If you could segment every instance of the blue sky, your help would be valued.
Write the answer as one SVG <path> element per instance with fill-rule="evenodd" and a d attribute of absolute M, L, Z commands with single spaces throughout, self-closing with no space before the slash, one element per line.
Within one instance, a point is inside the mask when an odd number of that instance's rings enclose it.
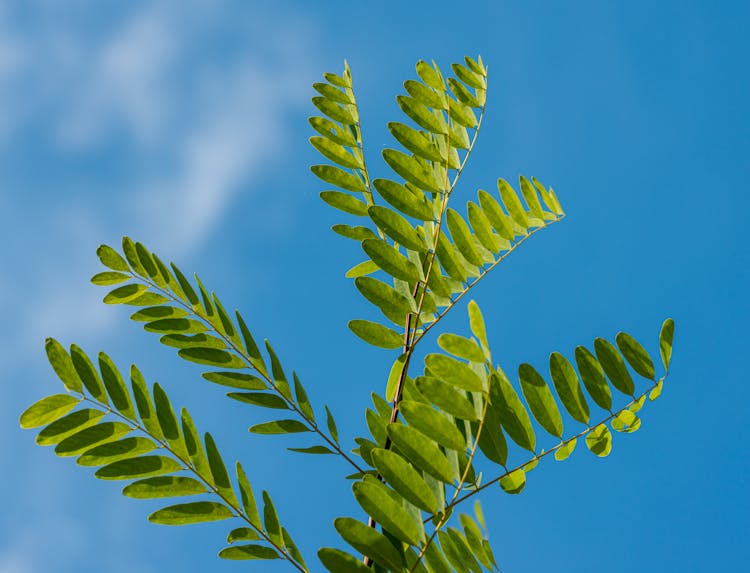
<path fill-rule="evenodd" d="M 311 86 L 326 71 L 340 71 L 345 57 L 352 67 L 371 163 L 384 174 L 377 152 L 393 144 L 384 123 L 400 118 L 394 98 L 420 58 L 433 58 L 444 68 L 468 54 L 481 53 L 490 70 L 487 119 L 462 186 L 460 203 L 499 178 L 535 175 L 556 189 L 569 217 L 536 236 L 490 276 L 473 294 L 484 310 L 496 359 L 510 372 L 522 361 L 542 366 L 549 354 L 628 330 L 655 351 L 659 324 L 669 315 L 677 322 L 672 373 L 662 398 L 649 407 L 637 434 L 616 436 L 612 455 L 601 461 L 580 448 L 564 465 L 548 462 L 531 474 L 524 494 L 510 497 L 493 488 L 482 498 L 495 550 L 505 573 L 738 570 L 749 534 L 746 454 L 748 253 L 745 231 L 750 142 L 747 5 L 739 2 L 476 2 L 470 10 L 455 3 L 234 2 L 28 3 L 11 0 L 0 5 L 0 308 L 6 326 L 0 334 L 2 501 L 0 520 L 0 573 L 190 570 L 237 571 L 246 566 L 216 560 L 226 525 L 171 529 L 145 523 L 152 506 L 123 498 L 116 487 L 34 445 L 32 433 L 18 430 L 18 414 L 28 403 L 57 389 L 42 350 L 45 335 L 110 353 L 122 367 L 134 361 L 216 436 L 227 459 L 243 459 L 257 488 L 268 488 L 311 563 L 317 546 L 339 543 L 330 522 L 335 516 L 357 512 L 340 464 L 334 459 L 292 457 L 282 452 L 285 439 L 251 439 L 245 431 L 257 414 L 227 400 L 127 318 L 127 309 L 105 307 L 87 278 L 99 269 L 94 248 L 128 234 L 202 277 L 229 307 L 240 307 L 258 336 L 273 341 L 285 364 L 299 372 L 318 404 L 330 403 L 345 436 L 362 435 L 370 391 L 382 391 L 391 355 L 365 346 L 346 330 L 346 321 L 370 311 L 342 273 L 360 259 L 356 247 L 328 231 L 343 218 L 316 197 L 324 187 L 307 170 L 318 158 L 308 144 Z M 451 331 L 467 333 L 464 306 L 444 323 Z M 260 564 L 255 571 L 283 571 L 283 566 Z"/>

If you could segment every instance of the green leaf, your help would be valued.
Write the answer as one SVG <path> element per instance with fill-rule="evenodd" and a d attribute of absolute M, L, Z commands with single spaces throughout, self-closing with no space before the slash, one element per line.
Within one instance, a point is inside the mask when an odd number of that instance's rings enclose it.
<path fill-rule="evenodd" d="M 421 60 L 416 63 L 416 69 L 417 73 L 424 83 L 440 92 L 444 91 L 446 88 L 440 73 L 438 72 L 426 62 Z"/>
<path fill-rule="evenodd" d="M 211 348 L 223 350 L 227 347 L 226 341 L 215 336 L 204 333 L 194 335 L 170 334 L 160 337 L 160 342 L 166 346 L 179 349 L 196 348 Z"/>
<path fill-rule="evenodd" d="M 285 373 L 278 356 L 268 340 L 265 340 L 266 349 L 270 357 L 273 382 L 275 389 L 281 394 L 289 400 L 292 400 L 291 390 Z"/>
<path fill-rule="evenodd" d="M 616 337 L 616 342 L 618 347 L 625 358 L 632 368 L 640 375 L 651 380 L 655 380 L 655 371 L 653 363 L 650 357 L 644 348 L 630 335 L 621 331 Z"/>
<path fill-rule="evenodd" d="M 228 560 L 268 560 L 281 558 L 276 550 L 271 547 L 255 544 L 244 544 L 224 548 L 217 554 L 220 558 Z"/>
<path fill-rule="evenodd" d="M 126 385 L 119 371 L 112 361 L 111 358 L 101 351 L 98 356 L 99 367 L 104 385 L 111 400 L 116 409 L 129 419 L 135 419 L 135 413 L 131 399 Z"/>
<path fill-rule="evenodd" d="M 331 100 L 324 97 L 313 97 L 312 102 L 321 112 L 333 120 L 346 125 L 353 125 L 357 123 L 356 119 L 349 110 L 349 106 L 343 106 Z"/>
<path fill-rule="evenodd" d="M 339 443 L 338 432 L 334 418 L 331 412 L 327 406 L 325 406 L 326 414 L 326 420 L 328 429 L 331 436 L 337 444 Z"/>
<path fill-rule="evenodd" d="M 117 480 L 137 478 L 161 475 L 174 472 L 183 469 L 181 465 L 173 459 L 163 456 L 151 455 L 147 455 L 116 461 L 101 468 L 95 472 L 95 476 L 100 479 Z"/>
<path fill-rule="evenodd" d="M 181 525 L 217 521 L 231 518 L 234 516 L 231 510 L 223 504 L 217 502 L 203 501 L 172 505 L 156 511 L 149 516 L 149 521 L 153 523 L 165 525 Z"/>
<path fill-rule="evenodd" d="M 490 403 L 507 434 L 520 446 L 532 452 L 535 450 L 535 435 L 527 412 L 509 381 L 503 372 L 499 369 L 492 372 L 490 379 Z"/>
<path fill-rule="evenodd" d="M 370 229 L 363 226 L 351 226 L 342 224 L 332 225 L 332 230 L 338 234 L 344 237 L 359 241 L 367 239 L 374 239 L 378 236 Z"/>
<path fill-rule="evenodd" d="M 488 407 L 485 413 L 485 417 L 484 426 L 478 440 L 478 446 L 488 459 L 504 466 L 507 460 L 508 448 L 501 426 L 501 422 L 494 408 Z M 478 431 L 479 422 L 475 422 L 472 426 L 472 432 L 475 437 Z"/>
<path fill-rule="evenodd" d="M 467 128 L 473 128 L 477 126 L 478 122 L 474 113 L 470 107 L 464 105 L 453 99 L 448 100 L 450 111 L 450 117 L 453 122 Z"/>
<path fill-rule="evenodd" d="M 108 404 L 108 398 L 102 381 L 97 371 L 89 358 L 80 347 L 74 344 L 70 348 L 70 354 L 73 365 L 86 390 L 90 393 L 93 398 L 105 404 Z"/>
<path fill-rule="evenodd" d="M 238 501 L 235 496 L 226 466 L 210 433 L 205 433 L 204 438 L 205 450 L 211 475 L 215 486 L 224 499 L 233 504 L 238 506 Z"/>
<path fill-rule="evenodd" d="M 418 156 L 430 161 L 442 162 L 442 157 L 437 147 L 428 136 L 404 124 L 396 122 L 389 122 L 388 128 L 394 138 L 408 150 Z"/>
<path fill-rule="evenodd" d="M 524 395 L 533 415 L 543 428 L 556 437 L 561 438 L 563 433 L 563 426 L 561 416 L 548 385 L 539 373 L 530 364 L 523 364 L 518 367 L 521 386 Z"/>
<path fill-rule="evenodd" d="M 465 397 L 465 393 L 455 389 L 453 386 L 436 378 L 428 377 L 418 377 L 415 381 L 419 389 L 430 401 L 449 414 L 463 420 L 476 421 L 478 417 L 476 410 L 473 404 Z"/>
<path fill-rule="evenodd" d="M 228 535 L 227 540 L 228 543 L 234 543 L 238 541 L 252 541 L 261 539 L 258 533 L 253 529 L 246 527 L 241 527 L 232 530 Z"/>
<path fill-rule="evenodd" d="M 401 504 L 396 502 L 388 492 L 387 488 L 380 483 L 366 482 L 359 482 L 352 485 L 355 498 L 359 504 L 368 515 L 372 516 L 375 521 L 381 524 L 383 528 L 402 541 L 411 545 L 419 544 L 420 534 L 419 529 L 412 519 L 406 512 Z"/>
<path fill-rule="evenodd" d="M 286 448 L 290 451 L 307 454 L 335 454 L 335 452 L 325 446 L 319 445 L 307 447 L 299 448 Z"/>
<path fill-rule="evenodd" d="M 132 278 L 131 275 L 118 272 L 109 271 L 97 273 L 90 280 L 94 285 L 101 286 L 108 286 L 122 283 Z"/>
<path fill-rule="evenodd" d="M 450 536 L 452 546 L 462 566 L 466 567 L 474 573 L 482 573 L 482 569 L 481 566 L 473 554 L 460 531 L 455 528 L 448 528 L 444 533 Z"/>
<path fill-rule="evenodd" d="M 588 392 L 594 401 L 602 408 L 610 411 L 612 403 L 611 392 L 606 380 L 603 369 L 598 361 L 588 349 L 583 346 L 578 346 L 575 351 L 575 359 L 583 382 Z"/>
<path fill-rule="evenodd" d="M 257 424 L 250 427 L 249 430 L 252 433 L 268 435 L 296 433 L 307 432 L 311 431 L 305 424 L 299 421 L 290 419 L 278 420 Z"/>
<path fill-rule="evenodd" d="M 465 539 L 474 557 L 480 561 L 488 569 L 492 570 L 493 568 L 491 559 L 485 552 L 482 541 L 483 537 L 481 532 L 476 524 L 469 515 L 463 514 L 458 517 L 463 527 Z"/>
<path fill-rule="evenodd" d="M 226 351 L 214 348 L 196 347 L 182 349 L 178 351 L 179 356 L 186 360 L 199 364 L 217 367 L 228 368 L 242 369 L 248 366 L 236 355 Z"/>
<path fill-rule="evenodd" d="M 70 456 L 80 454 L 88 450 L 101 443 L 114 441 L 130 432 L 132 428 L 126 424 L 119 422 L 104 422 L 84 429 L 62 440 L 55 448 L 55 453 L 59 456 Z"/>
<path fill-rule="evenodd" d="M 469 314 L 470 329 L 477 338 L 482 346 L 486 359 L 490 361 L 490 353 L 484 319 L 478 304 L 472 299 L 467 306 L 468 316 Z"/>
<path fill-rule="evenodd" d="M 597 358 L 607 376 L 615 387 L 622 393 L 632 396 L 635 390 L 633 381 L 620 354 L 614 346 L 608 341 L 602 338 L 597 338 L 594 342 L 594 346 Z"/>
<path fill-rule="evenodd" d="M 472 202 L 468 202 L 467 208 L 469 221 L 480 244 L 494 254 L 498 253 L 502 250 L 509 248 L 509 243 L 493 232 L 491 224 L 481 207 Z"/>
<path fill-rule="evenodd" d="M 155 438 L 159 440 L 163 439 L 163 434 L 156 413 L 148 387 L 143 376 L 136 366 L 132 364 L 130 372 L 131 386 L 136 407 L 140 418 L 145 429 Z"/>
<path fill-rule="evenodd" d="M 405 354 L 401 354 L 392 365 L 389 375 L 385 393 L 386 399 L 390 402 L 395 400 L 399 382 L 402 374 L 405 362 L 406 356 Z"/>
<path fill-rule="evenodd" d="M 148 274 L 143 267 L 137 254 L 135 243 L 128 236 L 123 236 L 121 242 L 123 253 L 129 265 L 135 272 L 143 277 L 148 277 Z"/>
<path fill-rule="evenodd" d="M 341 517 L 334 520 L 334 526 L 344 540 L 360 553 L 369 557 L 380 566 L 391 571 L 402 571 L 405 565 L 403 555 L 385 535 L 355 519 L 346 517 Z"/>
<path fill-rule="evenodd" d="M 417 267 L 408 259 L 401 254 L 398 250 L 387 243 L 379 239 L 367 239 L 362 242 L 362 247 L 365 252 L 379 268 L 394 277 L 412 283 L 418 281 L 420 277 Z"/>
<path fill-rule="evenodd" d="M 339 125 L 326 118 L 317 116 L 308 118 L 308 122 L 316 131 L 328 139 L 344 146 L 351 147 L 356 147 L 356 141 L 350 132 Z"/>
<path fill-rule="evenodd" d="M 481 102 L 465 87 L 453 78 L 447 78 L 448 85 L 451 91 L 459 101 L 471 107 L 481 107 Z"/>
<path fill-rule="evenodd" d="M 336 191 L 324 191 L 320 193 L 321 199 L 331 206 L 347 213 L 359 216 L 363 216 L 367 215 L 367 204 L 347 193 Z"/>
<path fill-rule="evenodd" d="M 563 445 L 556 450 L 554 456 L 557 461 L 562 461 L 566 459 L 571 455 L 575 448 L 578 440 L 574 438 Z"/>
<path fill-rule="evenodd" d="M 500 479 L 500 486 L 506 493 L 513 494 L 519 494 L 524 489 L 526 482 L 526 478 L 524 470 L 521 469 L 517 469 Z"/>
<path fill-rule="evenodd" d="M 419 508 L 430 513 L 438 512 L 438 503 L 431 489 L 419 473 L 403 458 L 392 451 L 378 448 L 372 451 L 371 458 L 380 474 L 390 486 L 405 499 Z"/>
<path fill-rule="evenodd" d="M 336 167 L 328 165 L 314 165 L 309 169 L 319 178 L 328 183 L 349 191 L 362 193 L 366 193 L 367 189 L 363 181 L 355 175 Z"/>
<path fill-rule="evenodd" d="M 400 452 L 416 466 L 428 474 L 445 483 L 453 483 L 454 477 L 454 472 L 449 461 L 436 443 L 419 431 L 414 428 L 397 423 L 387 425 L 387 433 Z"/>
<path fill-rule="evenodd" d="M 237 461 L 236 468 L 237 479 L 241 495 L 242 505 L 246 515 L 251 524 L 258 528 L 261 528 L 261 521 L 254 495 L 246 474 L 240 463 Z"/>
<path fill-rule="evenodd" d="M 595 427 L 592 430 L 586 437 L 586 445 L 591 452 L 600 457 L 606 457 L 611 452 L 612 444 L 612 437 L 610 432 L 606 425 L 600 424 Z"/>
<path fill-rule="evenodd" d="M 82 381 L 77 372 L 70 356 L 62 345 L 56 340 L 52 338 L 47 338 L 45 342 L 45 350 L 50 364 L 58 377 L 63 383 L 66 389 L 77 392 L 82 392 Z"/>
<path fill-rule="evenodd" d="M 65 394 L 55 394 L 44 398 L 36 402 L 25 410 L 21 415 L 20 420 L 20 427 L 24 429 L 30 429 L 42 426 L 59 419 L 64 416 L 78 404 L 80 400 L 73 396 Z"/>
<path fill-rule="evenodd" d="M 649 399 L 652 401 L 656 400 L 661 395 L 663 388 L 663 382 L 661 379 L 650 392 L 649 395 Z"/>
<path fill-rule="evenodd" d="M 641 425 L 641 421 L 630 409 L 625 409 L 617 413 L 618 414 L 611 420 L 611 425 L 614 430 L 620 432 L 631 433 L 637 431 Z"/>
<path fill-rule="evenodd" d="M 480 205 L 486 217 L 493 227 L 501 237 L 511 242 L 516 236 L 513 224 L 509 217 L 504 213 L 501 207 L 495 198 L 487 192 L 479 189 L 478 194 Z"/>
<path fill-rule="evenodd" d="M 171 302 L 170 299 L 160 294 L 153 292 L 146 292 L 133 299 L 123 303 L 133 306 L 143 307 L 163 304 Z"/>
<path fill-rule="evenodd" d="M 465 282 L 467 278 L 467 270 L 458 257 L 458 253 L 448 239 L 445 233 L 441 230 L 439 234 L 436 249 L 436 253 L 441 266 L 450 277 L 461 283 Z"/>
<path fill-rule="evenodd" d="M 318 550 L 318 556 L 321 562 L 331 573 L 372 573 L 372 569 L 363 564 L 361 560 L 354 557 L 338 549 L 332 548 L 322 548 Z"/>
<path fill-rule="evenodd" d="M 80 456 L 76 461 L 77 465 L 95 467 L 113 463 L 122 460 L 151 452 L 156 448 L 156 444 L 152 440 L 142 437 L 131 437 L 111 442 L 105 443 L 90 449 Z"/>
<path fill-rule="evenodd" d="M 542 221 L 544 220 L 544 214 L 538 197 L 535 188 L 527 178 L 523 176 L 520 176 L 520 183 L 521 191 L 523 195 L 530 212 L 537 218 Z"/>
<path fill-rule="evenodd" d="M 455 245 L 467 261 L 480 267 L 484 265 L 484 260 L 476 249 L 472 233 L 464 219 L 454 210 L 449 208 L 447 211 L 447 225 Z"/>
<path fill-rule="evenodd" d="M 361 159 L 349 152 L 342 146 L 335 142 L 327 138 L 318 136 L 313 136 L 309 140 L 313 147 L 325 157 L 333 162 L 346 168 L 355 169 L 362 169 L 363 165 Z"/>
<path fill-rule="evenodd" d="M 355 102 L 346 93 L 332 86 L 332 85 L 321 82 L 313 83 L 313 89 L 323 96 L 338 103 L 349 104 Z"/>
<path fill-rule="evenodd" d="M 441 348 L 447 352 L 460 358 L 473 362 L 484 363 L 486 359 L 483 351 L 476 342 L 472 339 L 450 333 L 443 333 L 438 338 L 438 343 Z"/>
<path fill-rule="evenodd" d="M 166 394 L 159 384 L 155 383 L 153 387 L 153 394 L 156 413 L 159 424 L 163 434 L 169 444 L 170 448 L 182 457 L 187 457 L 187 451 L 185 443 L 181 435 L 179 425 L 173 408 Z"/>
<path fill-rule="evenodd" d="M 266 491 L 262 491 L 263 505 L 263 519 L 265 531 L 273 542 L 280 546 L 283 546 L 283 540 L 277 512 L 273 503 L 269 495 Z"/>
<path fill-rule="evenodd" d="M 503 179 L 498 179 L 498 188 L 502 199 L 511 217 L 519 226 L 525 230 L 529 227 L 529 222 L 525 211 L 516 193 L 510 185 Z"/>
<path fill-rule="evenodd" d="M 105 412 L 93 409 L 81 409 L 68 414 L 63 417 L 56 420 L 45 427 L 36 437 L 36 443 L 41 446 L 55 445 L 67 437 L 85 428 L 96 424 L 105 414 Z"/>
<path fill-rule="evenodd" d="M 588 424 L 590 417 L 589 409 L 577 375 L 573 367 L 567 359 L 561 353 L 555 352 L 550 355 L 550 373 L 558 395 L 566 409 L 574 419 L 584 424 Z"/>
<path fill-rule="evenodd" d="M 482 75 L 460 64 L 452 64 L 451 68 L 459 79 L 470 87 L 480 89 L 486 89 L 486 84 Z"/>
<path fill-rule="evenodd" d="M 433 209 L 431 203 L 426 199 L 421 191 L 417 193 L 412 192 L 409 188 L 394 181 L 386 179 L 374 179 L 373 185 L 380 195 L 391 205 L 403 213 L 414 218 L 425 221 L 433 221 Z"/>
<path fill-rule="evenodd" d="M 466 447 L 466 438 L 458 429 L 449 418 L 427 405 L 415 401 L 403 400 L 400 404 L 400 410 L 408 424 L 445 447 L 458 451 L 463 451 Z"/>
<path fill-rule="evenodd" d="M 240 330 L 244 343 L 245 348 L 251 364 L 259 373 L 265 377 L 268 377 L 267 370 L 262 355 L 244 320 L 238 311 L 235 313 Z"/>
<path fill-rule="evenodd" d="M 665 370 L 668 371 L 671 359 L 674 331 L 674 320 L 668 317 L 663 324 L 660 333 L 660 354 Z"/>
<path fill-rule="evenodd" d="M 206 326 L 201 322 L 187 318 L 165 318 L 149 322 L 144 325 L 144 330 L 156 333 L 202 333 L 207 330 Z"/>
<path fill-rule="evenodd" d="M 384 315 L 396 324 L 404 327 L 407 315 L 412 312 L 412 305 L 406 297 L 382 281 L 369 277 L 360 277 L 355 280 L 355 285 L 362 295 L 370 302 L 379 308 Z"/>
<path fill-rule="evenodd" d="M 442 135 L 448 133 L 448 127 L 445 121 L 432 112 L 420 101 L 411 97 L 401 95 L 396 98 L 399 106 L 404 113 L 418 125 L 429 132 Z"/>
<path fill-rule="evenodd" d="M 450 384 L 467 391 L 485 392 L 485 385 L 482 379 L 465 363 L 445 355 L 437 354 L 430 354 L 425 359 L 425 364 L 432 375 Z"/>
<path fill-rule="evenodd" d="M 193 308 L 197 308 L 200 301 L 195 291 L 188 280 L 180 270 L 174 263 L 170 263 L 170 265 L 179 285 L 180 289 L 184 295 L 182 299 L 188 301 Z"/>
<path fill-rule="evenodd" d="M 202 483 L 190 477 L 174 476 L 157 476 L 136 481 L 126 486 L 122 492 L 125 496 L 137 499 L 147 499 L 173 497 L 203 494 L 208 491 Z"/>
<path fill-rule="evenodd" d="M 426 252 L 427 248 L 422 238 L 418 235 L 416 231 L 406 219 L 396 212 L 386 207 L 380 206 L 371 206 L 368 210 L 368 214 L 373 221 L 381 230 L 398 243 L 410 249 L 420 252 Z"/>
<path fill-rule="evenodd" d="M 130 268 L 125 260 L 118 252 L 106 245 L 100 245 L 97 249 L 96 254 L 103 265 L 116 271 L 130 272 Z"/>
<path fill-rule="evenodd" d="M 345 274 L 345 278 L 355 278 L 368 275 L 378 271 L 379 267 L 372 261 L 368 259 L 350 268 Z"/>
<path fill-rule="evenodd" d="M 294 389 L 295 397 L 300 410 L 307 419 L 311 420 L 315 420 L 314 412 L 309 400 L 307 393 L 304 388 L 296 373 L 293 371 Z"/>
<path fill-rule="evenodd" d="M 259 392 L 231 392 L 226 395 L 230 398 L 242 402 L 262 407 L 276 409 L 289 409 L 289 407 L 284 399 L 275 394 L 271 394 Z"/>
<path fill-rule="evenodd" d="M 267 384 L 258 377 L 248 374 L 233 372 L 204 372 L 201 376 L 205 379 L 213 383 L 229 387 L 250 390 L 263 390 L 267 389 Z"/>
<path fill-rule="evenodd" d="M 395 349 L 401 347 L 403 342 L 403 336 L 389 328 L 374 322 L 358 319 L 349 321 L 348 326 L 353 333 L 366 342 L 374 346 L 387 349 Z"/>
<path fill-rule="evenodd" d="M 443 554 L 438 543 L 432 543 L 428 545 L 424 555 L 424 560 L 431 573 L 454 573 L 455 570 L 449 564 Z"/>
<path fill-rule="evenodd" d="M 442 93 L 442 89 L 439 93 L 420 82 L 413 80 L 408 80 L 404 82 L 404 87 L 409 95 L 426 106 L 435 109 L 447 109 L 447 104 L 446 99 Z"/>
<path fill-rule="evenodd" d="M 140 283 L 131 283 L 112 290 L 104 297 L 103 302 L 106 304 L 125 304 L 135 300 L 148 291 L 148 286 Z"/>

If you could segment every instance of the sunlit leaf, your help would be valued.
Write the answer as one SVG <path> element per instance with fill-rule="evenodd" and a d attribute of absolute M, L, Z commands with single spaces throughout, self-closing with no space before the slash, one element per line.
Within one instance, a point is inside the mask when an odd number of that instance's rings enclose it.
<path fill-rule="evenodd" d="M 122 492 L 125 496 L 138 499 L 147 499 L 185 496 L 201 494 L 208 492 L 203 484 L 193 478 L 180 476 L 157 476 L 136 481 L 126 486 Z"/>
<path fill-rule="evenodd" d="M 138 437 L 130 437 L 115 441 L 102 444 L 88 450 L 79 457 L 76 461 L 78 465 L 85 466 L 101 466 L 129 458 L 148 453 L 154 450 L 158 446 L 151 440 L 140 436 Z"/>
<path fill-rule="evenodd" d="M 171 458 L 163 456 L 151 455 L 145 455 L 132 458 L 124 459 L 106 465 L 95 472 L 95 476 L 100 479 L 113 480 L 118 480 L 138 478 L 161 475 L 174 472 L 183 469 L 181 465 Z"/>
<path fill-rule="evenodd" d="M 393 571 L 399 571 L 403 569 L 404 565 L 403 555 L 385 535 L 357 520 L 345 517 L 341 517 L 334 520 L 334 526 L 344 540 L 356 550 L 374 560 L 378 565 Z"/>
<path fill-rule="evenodd" d="M 530 364 L 521 364 L 519 368 L 519 376 L 523 393 L 534 417 L 546 431 L 557 437 L 562 437 L 563 427 L 561 416 L 550 390 L 547 384 L 540 374 Z"/>
<path fill-rule="evenodd" d="M 600 424 L 593 428 L 586 438 L 586 445 L 591 452 L 600 457 L 606 457 L 611 452 L 612 444 L 612 437 L 610 432 L 606 425 Z"/>
<path fill-rule="evenodd" d="M 353 333 L 366 342 L 374 346 L 387 349 L 395 349 L 401 347 L 403 343 L 403 339 L 402 335 L 391 329 L 380 324 L 365 320 L 358 319 L 349 321 L 348 326 Z"/>
<path fill-rule="evenodd" d="M 526 478 L 524 470 L 521 469 L 517 469 L 500 479 L 500 486 L 506 493 L 513 494 L 519 494 L 524 489 L 526 482 Z"/>
<path fill-rule="evenodd" d="M 668 318 L 663 323 L 660 333 L 660 354 L 665 370 L 668 370 L 671 359 L 674 330 L 674 319 Z"/>
<path fill-rule="evenodd" d="M 365 482 L 358 482 L 353 485 L 353 490 L 356 500 L 367 514 L 371 516 L 388 531 L 402 541 L 414 545 L 418 544 L 420 536 L 418 528 L 406 512 L 401 504 L 396 502 L 387 492 L 386 487 L 379 483 Z"/>
<path fill-rule="evenodd" d="M 391 487 L 408 501 L 427 512 L 434 513 L 438 510 L 438 502 L 428 485 L 421 476 L 404 458 L 390 450 L 376 449 L 371 452 L 371 458 L 380 474 Z"/>
<path fill-rule="evenodd" d="M 564 406 L 573 418 L 581 423 L 588 424 L 590 413 L 578 376 L 569 361 L 561 353 L 555 352 L 550 355 L 550 373 L 557 392 Z"/>
<path fill-rule="evenodd" d="M 638 374 L 646 378 L 655 380 L 655 371 L 653 363 L 650 357 L 644 348 L 630 335 L 621 331 L 616 337 L 616 342 L 618 347 L 629 364 Z"/>
<path fill-rule="evenodd" d="M 208 501 L 202 501 L 173 505 L 156 511 L 149 516 L 149 521 L 153 523 L 165 525 L 181 525 L 217 521 L 232 518 L 233 514 L 231 510 L 221 503 Z"/>
<path fill-rule="evenodd" d="M 82 382 L 75 368 L 70 356 L 63 346 L 56 340 L 52 338 L 47 338 L 45 342 L 45 348 L 48 360 L 56 374 L 63 383 L 66 389 L 81 393 L 83 387 Z"/>
<path fill-rule="evenodd" d="M 38 401 L 29 407 L 21 414 L 20 421 L 20 427 L 24 429 L 29 429 L 34 428 L 48 424 L 64 416 L 78 404 L 80 400 L 73 396 L 65 394 L 56 394 L 44 398 Z"/>
<path fill-rule="evenodd" d="M 416 429 L 397 423 L 387 425 L 387 433 L 397 447 L 415 466 L 441 481 L 447 483 L 452 483 L 454 478 L 454 472 L 446 456 L 432 440 Z"/>

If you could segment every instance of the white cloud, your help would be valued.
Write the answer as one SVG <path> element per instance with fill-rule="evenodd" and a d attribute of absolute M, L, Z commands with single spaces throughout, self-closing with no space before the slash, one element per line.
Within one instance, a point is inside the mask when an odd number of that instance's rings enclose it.
<path fill-rule="evenodd" d="M 52 182 L 48 191 L 11 187 L 0 180 L 0 194 L 4 199 L 0 220 L 26 251 L 33 250 L 33 264 L 24 276 L 0 286 L 7 295 L 0 302 L 0 311 L 25 325 L 25 334 L 13 344 L 37 352 L 40 338 L 48 332 L 63 336 L 105 328 L 107 314 L 81 285 L 81 279 L 88 276 L 95 246 L 116 230 L 125 230 L 173 257 L 186 257 L 210 234 L 240 192 L 249 192 L 264 166 L 284 150 L 287 114 L 307 103 L 308 92 L 304 73 L 310 61 L 312 42 L 308 23 L 294 18 L 267 20 L 255 9 L 250 23 L 241 23 L 217 19 L 211 5 L 196 4 L 190 11 L 181 3 L 165 0 L 133 8 L 104 22 L 83 19 L 81 9 L 73 17 L 41 18 L 39 30 L 17 28 L 9 11 L 0 11 L 0 152 L 31 131 L 41 147 L 51 149 L 53 163 L 77 165 L 68 178 Z M 0 243 L 0 258 L 28 265 L 29 258 Z M 242 40 L 218 51 L 214 46 L 225 35 L 222 26 Z M 20 308 L 9 301 L 25 296 L 35 301 L 20 322 Z M 103 148 L 116 179 L 96 162 Z"/>

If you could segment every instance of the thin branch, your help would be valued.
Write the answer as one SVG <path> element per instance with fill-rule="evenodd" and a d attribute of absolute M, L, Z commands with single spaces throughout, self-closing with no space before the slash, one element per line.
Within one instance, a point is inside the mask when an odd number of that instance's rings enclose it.
<path fill-rule="evenodd" d="M 295 402 L 282 393 L 268 374 L 255 367 L 249 357 L 242 348 L 237 346 L 230 338 L 213 324 L 208 317 L 204 316 L 197 310 L 177 297 L 170 291 L 161 287 L 150 280 L 135 273 L 129 272 L 133 278 L 142 282 L 168 298 L 204 323 L 210 331 L 223 340 L 228 350 L 232 351 L 244 361 L 248 368 L 253 370 L 261 376 L 265 381 L 285 402 L 289 408 L 302 418 L 312 431 L 319 435 L 322 439 L 360 473 L 365 471 L 349 456 L 342 449 L 337 443 L 323 432 L 315 421 L 307 416 L 298 406 Z"/>
<path fill-rule="evenodd" d="M 108 405 L 91 398 L 80 392 L 83 401 L 87 401 L 101 409 L 118 417 L 129 424 L 133 429 L 141 432 L 170 453 L 185 466 L 185 469 L 193 473 L 211 492 L 217 496 L 234 512 L 235 516 L 243 520 L 267 542 L 271 545 L 287 560 L 300 571 L 307 573 L 306 569 L 301 566 L 288 552 L 285 548 L 278 545 L 268 536 L 264 530 L 253 523 L 241 508 L 237 507 L 232 501 L 228 499 L 212 484 L 210 479 L 202 474 L 189 459 L 185 459 L 177 452 L 172 449 L 166 439 L 160 439 L 152 434 L 136 420 L 129 418 L 118 411 L 114 410 Z"/>
<path fill-rule="evenodd" d="M 584 436 L 592 431 L 597 427 L 602 425 L 617 417 L 621 413 L 643 399 L 661 383 L 668 377 L 667 373 L 655 382 L 636 398 L 634 398 L 623 407 L 615 412 L 610 412 L 610 415 L 606 417 L 593 426 L 588 426 L 580 432 L 561 442 L 548 450 L 543 451 L 539 454 L 535 454 L 532 458 L 485 483 L 463 496 L 456 499 L 449 504 L 445 509 L 452 509 L 481 491 L 498 482 L 503 478 L 515 471 L 543 458 L 572 442 Z M 435 516 L 433 514 L 424 520 L 425 523 Z"/>
<path fill-rule="evenodd" d="M 413 345 L 416 345 L 444 316 L 483 278 L 514 251 L 524 242 L 536 233 L 552 224 L 564 219 L 564 214 L 541 226 L 534 229 L 514 244 L 502 255 L 486 268 L 459 293 L 438 315 L 433 322 L 426 326 L 415 340 Z"/>

